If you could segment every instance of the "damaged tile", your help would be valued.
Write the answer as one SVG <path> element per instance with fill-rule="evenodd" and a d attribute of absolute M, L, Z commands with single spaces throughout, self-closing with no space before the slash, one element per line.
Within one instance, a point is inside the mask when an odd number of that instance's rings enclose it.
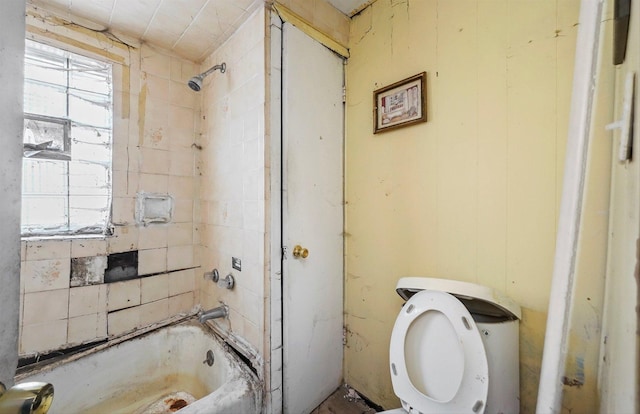
<path fill-rule="evenodd" d="M 108 256 L 108 261 L 104 279 L 106 283 L 118 282 L 137 278 L 139 274 L 139 254 L 137 250 L 134 251 L 112 254 Z"/>
<path fill-rule="evenodd" d="M 71 275 L 70 286 L 73 287 L 83 286 L 99 284 L 104 282 L 104 276 L 107 265 L 107 256 L 94 256 L 90 257 L 80 257 L 71 259 Z"/>

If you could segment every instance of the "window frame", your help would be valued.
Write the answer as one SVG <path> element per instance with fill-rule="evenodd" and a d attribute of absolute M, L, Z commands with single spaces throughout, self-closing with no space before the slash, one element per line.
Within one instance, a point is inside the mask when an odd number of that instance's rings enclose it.
<path fill-rule="evenodd" d="M 45 161 L 62 162 L 66 163 L 64 175 L 69 183 L 72 173 L 72 163 L 84 163 L 102 165 L 105 169 L 106 179 L 104 183 L 106 190 L 104 195 L 73 193 L 73 187 L 68 183 L 64 195 L 67 199 L 64 209 L 64 215 L 56 217 L 68 223 L 60 226 L 34 225 L 26 226 L 21 222 L 21 239 L 99 238 L 113 234 L 112 212 L 113 204 L 113 152 L 115 140 L 114 133 L 115 94 L 114 67 L 115 62 L 102 56 L 96 56 L 90 51 L 64 44 L 51 43 L 44 39 L 26 37 L 27 50 L 29 50 L 28 41 L 61 51 L 66 62 L 65 67 L 57 70 L 65 70 L 68 74 L 72 72 L 74 64 L 81 63 L 83 58 L 104 65 L 108 73 L 105 80 L 107 93 L 89 89 L 71 87 L 71 79 L 67 75 L 64 87 L 66 100 L 65 109 L 66 116 L 62 117 L 28 112 L 23 112 L 24 126 L 23 131 L 26 131 L 26 121 L 31 120 L 55 123 L 63 125 L 63 150 L 52 148 L 45 149 L 31 148 L 23 139 L 23 160 L 30 159 Z M 90 159 L 79 158 L 74 160 L 72 156 L 73 140 L 72 132 L 74 125 L 92 128 L 101 131 L 105 130 L 109 132 L 109 139 L 102 144 L 93 144 L 106 146 L 108 150 L 108 163 L 98 157 Z M 107 124 L 87 124 L 76 118 L 70 116 L 70 98 L 74 96 L 74 91 L 100 95 L 107 98 L 108 120 Z M 98 207 L 105 212 L 104 218 L 89 223 L 73 222 L 73 210 L 84 207 L 72 207 L 70 199 L 79 196 L 91 196 L 106 197 L 106 202 Z M 28 78 L 25 72 L 23 83 L 40 81 L 36 78 Z M 24 192 L 24 180 L 21 198 L 32 195 Z M 36 54 L 42 52 L 36 49 Z"/>

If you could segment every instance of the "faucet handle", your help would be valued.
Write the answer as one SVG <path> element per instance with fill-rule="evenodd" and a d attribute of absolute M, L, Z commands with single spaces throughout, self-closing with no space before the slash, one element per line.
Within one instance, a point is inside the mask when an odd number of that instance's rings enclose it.
<path fill-rule="evenodd" d="M 205 280 L 208 279 L 212 280 L 214 282 L 212 283 L 217 283 L 219 280 L 219 273 L 218 269 L 214 268 L 211 272 L 205 272 L 203 276 Z"/>
<path fill-rule="evenodd" d="M 235 284 L 235 280 L 232 274 L 230 272 L 224 279 L 220 279 L 217 284 L 221 287 L 224 288 L 229 289 L 233 289 L 233 288 Z"/>

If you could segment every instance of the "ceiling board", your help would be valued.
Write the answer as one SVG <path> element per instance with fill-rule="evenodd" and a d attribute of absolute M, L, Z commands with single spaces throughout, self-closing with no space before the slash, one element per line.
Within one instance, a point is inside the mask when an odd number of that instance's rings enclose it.
<path fill-rule="evenodd" d="M 198 64 L 229 38 L 233 32 L 259 7 L 264 4 L 264 0 L 27 0 L 33 5 L 48 10 L 76 23 L 85 25 L 85 20 L 100 25 L 91 29 L 106 29 L 114 33 L 123 34 L 132 38 L 158 45 Z M 328 0 L 332 5 L 348 15 L 372 1 L 360 0 Z"/>

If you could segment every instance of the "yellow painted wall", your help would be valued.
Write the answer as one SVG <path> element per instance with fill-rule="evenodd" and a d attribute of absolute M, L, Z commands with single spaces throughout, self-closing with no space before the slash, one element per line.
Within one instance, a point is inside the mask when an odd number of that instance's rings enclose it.
<path fill-rule="evenodd" d="M 394 289 L 398 278 L 409 275 L 448 278 L 482 284 L 507 294 L 522 306 L 521 339 L 521 412 L 532 412 L 535 406 L 555 248 L 556 227 L 561 193 L 579 7 L 578 0 L 538 1 L 426 1 L 379 0 L 352 19 L 347 70 L 346 147 L 346 256 L 345 305 L 347 333 L 345 352 L 345 381 L 369 398 L 387 408 L 400 406 L 392 390 L 388 367 L 388 345 L 392 327 L 402 301 Z M 606 249 L 609 163 L 609 143 L 604 132 L 598 132 L 589 174 L 600 177 L 588 185 L 583 227 L 589 238 L 581 246 L 579 267 L 589 274 L 579 285 L 572 340 L 568 376 L 576 372 L 576 363 L 585 368 L 576 374 L 588 375 L 583 386 L 568 388 L 566 400 L 577 407 L 594 407 L 601 295 Z M 426 70 L 428 122 L 375 135 L 372 131 L 372 91 Z M 605 95 L 596 121 L 600 129 L 608 115 Z"/>

